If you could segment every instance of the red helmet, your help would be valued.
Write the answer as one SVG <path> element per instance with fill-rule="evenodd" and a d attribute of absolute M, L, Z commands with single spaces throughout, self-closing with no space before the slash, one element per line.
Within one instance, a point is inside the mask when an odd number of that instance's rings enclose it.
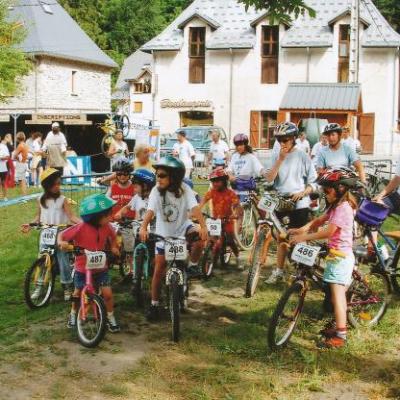
<path fill-rule="evenodd" d="M 209 178 L 211 181 L 214 180 L 224 179 L 228 179 L 228 173 L 222 168 L 217 168 L 210 174 Z"/>
<path fill-rule="evenodd" d="M 242 144 L 248 145 L 249 143 L 249 139 L 247 135 L 245 134 L 237 134 L 236 136 L 235 134 L 233 141 L 235 145 L 239 143 L 244 143 Z"/>
<path fill-rule="evenodd" d="M 342 185 L 348 188 L 353 188 L 357 186 L 359 180 L 357 175 L 351 170 L 347 168 L 329 168 L 321 173 L 317 181 L 318 184 L 325 187 L 329 187 L 338 188 L 339 185 Z"/>

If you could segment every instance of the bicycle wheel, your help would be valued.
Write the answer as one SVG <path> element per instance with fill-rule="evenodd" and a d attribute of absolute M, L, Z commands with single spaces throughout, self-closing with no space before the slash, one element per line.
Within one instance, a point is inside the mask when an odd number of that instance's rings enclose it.
<path fill-rule="evenodd" d="M 295 329 L 302 311 L 306 293 L 303 282 L 297 281 L 292 284 L 284 293 L 278 303 L 270 322 L 268 330 L 268 344 L 271 350 L 277 350 L 286 346 Z"/>
<path fill-rule="evenodd" d="M 135 261 L 135 270 L 133 276 L 133 296 L 135 300 L 138 307 L 143 307 L 145 303 L 144 284 L 143 286 L 144 272 L 143 270 L 145 257 L 143 250 L 139 250 L 136 254 Z"/>
<path fill-rule="evenodd" d="M 172 339 L 174 342 L 178 342 L 180 337 L 180 315 L 181 293 L 181 289 L 179 283 L 179 276 L 175 273 L 171 275 L 169 287 L 169 308 L 172 326 Z"/>
<path fill-rule="evenodd" d="M 108 152 L 112 143 L 114 139 L 112 134 L 107 134 L 103 136 L 101 143 L 101 149 L 105 157 L 110 158 L 108 154 Z"/>
<path fill-rule="evenodd" d="M 25 301 L 29 308 L 36 309 L 47 306 L 53 294 L 55 283 L 55 274 L 53 266 L 52 264 L 49 268 L 46 264 L 46 257 L 42 257 L 35 261 L 25 275 L 24 288 L 24 295 Z"/>
<path fill-rule="evenodd" d="M 240 227 L 238 226 L 236 228 L 240 230 L 235 230 L 235 234 L 237 242 L 240 248 L 245 251 L 250 250 L 253 245 L 255 240 L 255 236 L 257 225 L 257 216 L 256 212 L 254 208 L 251 204 L 246 203 L 243 207 L 243 217 L 242 222 Z"/>
<path fill-rule="evenodd" d="M 246 287 L 245 297 L 249 298 L 253 296 L 256 290 L 258 283 L 260 275 L 262 265 L 265 265 L 268 254 L 268 252 L 272 238 L 272 234 L 270 228 L 261 227 L 258 231 L 257 236 L 256 242 L 251 256 L 251 260 L 250 267 L 247 280 Z"/>
<path fill-rule="evenodd" d="M 364 275 L 362 280 L 354 280 L 347 293 L 348 303 L 348 319 L 351 325 L 356 328 L 375 325 L 383 318 L 391 299 L 391 286 L 387 275 L 373 271 Z"/>
<path fill-rule="evenodd" d="M 200 266 L 202 273 L 204 279 L 209 279 L 212 275 L 214 266 L 213 257 L 214 259 L 212 252 L 213 246 L 210 242 L 206 247 L 200 260 Z"/>
<path fill-rule="evenodd" d="M 87 296 L 87 300 L 84 305 L 86 313 L 86 317 L 84 320 L 81 305 L 79 302 L 79 307 L 77 312 L 76 331 L 79 342 L 85 347 L 92 348 L 97 346 L 103 339 L 105 335 L 107 319 L 106 314 L 106 310 L 103 298 L 96 294 Z"/>
<path fill-rule="evenodd" d="M 129 136 L 130 126 L 130 122 L 129 117 L 125 114 L 126 115 L 122 115 L 116 124 L 117 124 L 118 129 L 121 129 L 123 134 L 124 139 L 125 138 Z"/>
<path fill-rule="evenodd" d="M 132 257 L 131 253 L 126 253 L 128 252 L 123 251 L 121 255 L 121 261 L 119 265 L 119 272 L 124 281 L 125 280 L 132 277 Z"/>
<path fill-rule="evenodd" d="M 393 271 L 390 278 L 394 292 L 399 295 L 400 293 L 400 260 L 398 260 L 397 265 L 398 266 L 392 265 Z"/>

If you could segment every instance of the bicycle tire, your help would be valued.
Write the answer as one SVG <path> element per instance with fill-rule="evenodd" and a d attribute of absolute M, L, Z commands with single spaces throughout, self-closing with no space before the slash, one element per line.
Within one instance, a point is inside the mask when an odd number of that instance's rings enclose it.
<path fill-rule="evenodd" d="M 179 276 L 175 273 L 173 273 L 170 278 L 169 291 L 169 309 L 170 313 L 172 330 L 171 329 L 172 339 L 173 342 L 179 342 L 180 336 L 180 316 L 181 294 L 181 289 L 179 283 Z"/>
<path fill-rule="evenodd" d="M 130 126 L 130 122 L 129 117 L 125 114 L 121 116 L 118 121 L 117 124 L 118 129 L 121 129 L 123 134 L 123 137 L 126 138 L 129 136 Z"/>
<path fill-rule="evenodd" d="M 105 157 L 110 158 L 110 157 L 108 154 L 109 149 L 114 138 L 112 134 L 105 134 L 102 139 L 101 144 L 101 150 L 103 154 Z"/>
<path fill-rule="evenodd" d="M 347 293 L 348 305 L 348 318 L 349 322 L 354 328 L 369 327 L 378 324 L 385 314 L 388 306 L 391 300 L 392 288 L 388 276 L 378 271 L 373 271 L 368 274 L 368 278 L 363 278 L 368 282 L 367 285 L 362 281 L 354 280 Z M 378 299 L 382 299 L 379 303 L 363 304 L 358 305 L 354 303 L 358 301 L 364 302 L 373 295 L 372 301 L 374 301 L 375 296 L 379 295 Z M 375 314 L 372 314 L 372 306 L 375 304 L 380 304 Z M 381 280 L 381 293 L 376 293 L 377 287 Z"/>
<path fill-rule="evenodd" d="M 213 245 L 211 243 L 206 246 L 206 247 L 200 260 L 200 266 L 202 273 L 203 279 L 207 280 L 208 279 L 212 276 L 214 266 L 212 254 Z"/>
<path fill-rule="evenodd" d="M 54 291 L 55 281 L 56 275 L 52 264 L 50 271 L 46 268 L 46 257 L 41 257 L 35 261 L 25 274 L 24 287 L 24 297 L 26 303 L 30 309 L 39 309 L 47 306 L 50 301 Z M 31 283 L 32 278 L 35 278 L 34 275 L 39 273 L 40 274 L 44 273 L 45 275 L 42 279 L 45 283 L 48 279 L 48 285 L 45 294 L 44 298 L 38 303 L 33 300 L 30 289 Z M 50 278 L 46 275 L 49 273 L 51 274 Z M 37 271 L 38 267 L 41 270 Z"/>
<path fill-rule="evenodd" d="M 400 295 L 400 268 L 398 267 L 396 267 L 393 274 L 391 274 L 390 279 L 392 284 L 393 290 L 397 295 Z"/>
<path fill-rule="evenodd" d="M 274 351 L 284 348 L 288 343 L 297 325 L 303 308 L 306 293 L 304 290 L 304 283 L 300 281 L 296 281 L 285 291 L 279 301 L 270 321 L 267 337 L 269 348 Z M 285 307 L 294 293 L 299 298 L 295 300 L 296 305 L 295 312 L 289 327 L 283 336 L 281 340 L 277 341 L 276 338 L 276 332 L 281 318 L 284 314 Z"/>
<path fill-rule="evenodd" d="M 248 203 L 243 206 L 243 218 L 241 226 L 236 228 L 234 234 L 235 234 L 235 238 L 241 250 L 246 251 L 250 250 L 254 244 L 255 238 L 255 234 L 257 227 L 257 214 L 252 204 Z M 250 240 L 244 240 L 246 234 L 250 236 L 251 232 L 255 232 Z M 237 230 L 240 229 L 240 231 Z"/>
<path fill-rule="evenodd" d="M 143 251 L 138 251 L 136 256 L 135 263 L 135 272 L 133 276 L 133 295 L 135 300 L 138 307 L 143 307 L 145 302 L 145 296 L 143 290 L 143 273 L 144 255 Z"/>
<path fill-rule="evenodd" d="M 251 261 L 247 279 L 245 293 L 245 297 L 250 298 L 254 296 L 258 283 L 260 275 L 261 268 L 263 261 L 262 257 L 267 236 L 265 228 L 261 228 L 258 233 L 254 249 L 251 256 Z"/>
<path fill-rule="evenodd" d="M 103 340 L 106 332 L 107 322 L 106 309 L 103 298 L 96 294 L 88 296 L 89 299 L 88 304 L 90 305 L 95 304 L 97 308 L 98 316 L 97 320 L 99 320 L 98 327 L 95 335 L 91 340 L 84 336 L 83 329 L 84 321 L 80 318 L 81 310 L 81 304 L 79 303 L 77 312 L 76 327 L 76 334 L 81 345 L 88 348 L 92 348 L 97 347 L 99 343 Z"/>

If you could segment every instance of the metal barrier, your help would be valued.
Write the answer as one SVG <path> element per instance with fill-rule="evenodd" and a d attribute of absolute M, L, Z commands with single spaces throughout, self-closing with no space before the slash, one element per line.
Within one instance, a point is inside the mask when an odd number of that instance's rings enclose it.
<path fill-rule="evenodd" d="M 388 180 L 392 179 L 394 171 L 393 165 L 393 161 L 390 159 L 383 159 L 379 160 L 371 159 L 372 160 L 366 159 L 362 159 L 363 164 L 366 172 L 368 174 L 374 175 L 378 173 L 380 177 Z"/>

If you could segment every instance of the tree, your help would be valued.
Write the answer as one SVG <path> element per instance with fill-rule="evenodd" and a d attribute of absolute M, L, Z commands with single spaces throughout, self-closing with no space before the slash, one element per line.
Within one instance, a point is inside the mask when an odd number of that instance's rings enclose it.
<path fill-rule="evenodd" d="M 376 0 L 375 3 L 377 7 L 383 15 L 395 30 L 400 34 L 400 9 L 399 0 Z"/>
<path fill-rule="evenodd" d="M 9 5 L 7 0 L 0 0 L 0 102 L 5 102 L 8 97 L 16 95 L 22 90 L 21 78 L 30 72 L 32 64 L 23 51 L 17 47 L 23 40 L 25 36 L 25 31 L 22 25 L 16 21 L 11 21 L 7 20 L 8 10 Z"/>
<path fill-rule="evenodd" d="M 270 19 L 279 21 L 288 22 L 292 21 L 292 15 L 296 18 L 300 15 L 304 15 L 307 11 L 311 17 L 315 17 L 316 15 L 315 11 L 302 0 L 237 0 L 241 3 L 245 4 L 246 8 L 253 6 L 258 10 L 266 10 L 269 14 Z"/>

